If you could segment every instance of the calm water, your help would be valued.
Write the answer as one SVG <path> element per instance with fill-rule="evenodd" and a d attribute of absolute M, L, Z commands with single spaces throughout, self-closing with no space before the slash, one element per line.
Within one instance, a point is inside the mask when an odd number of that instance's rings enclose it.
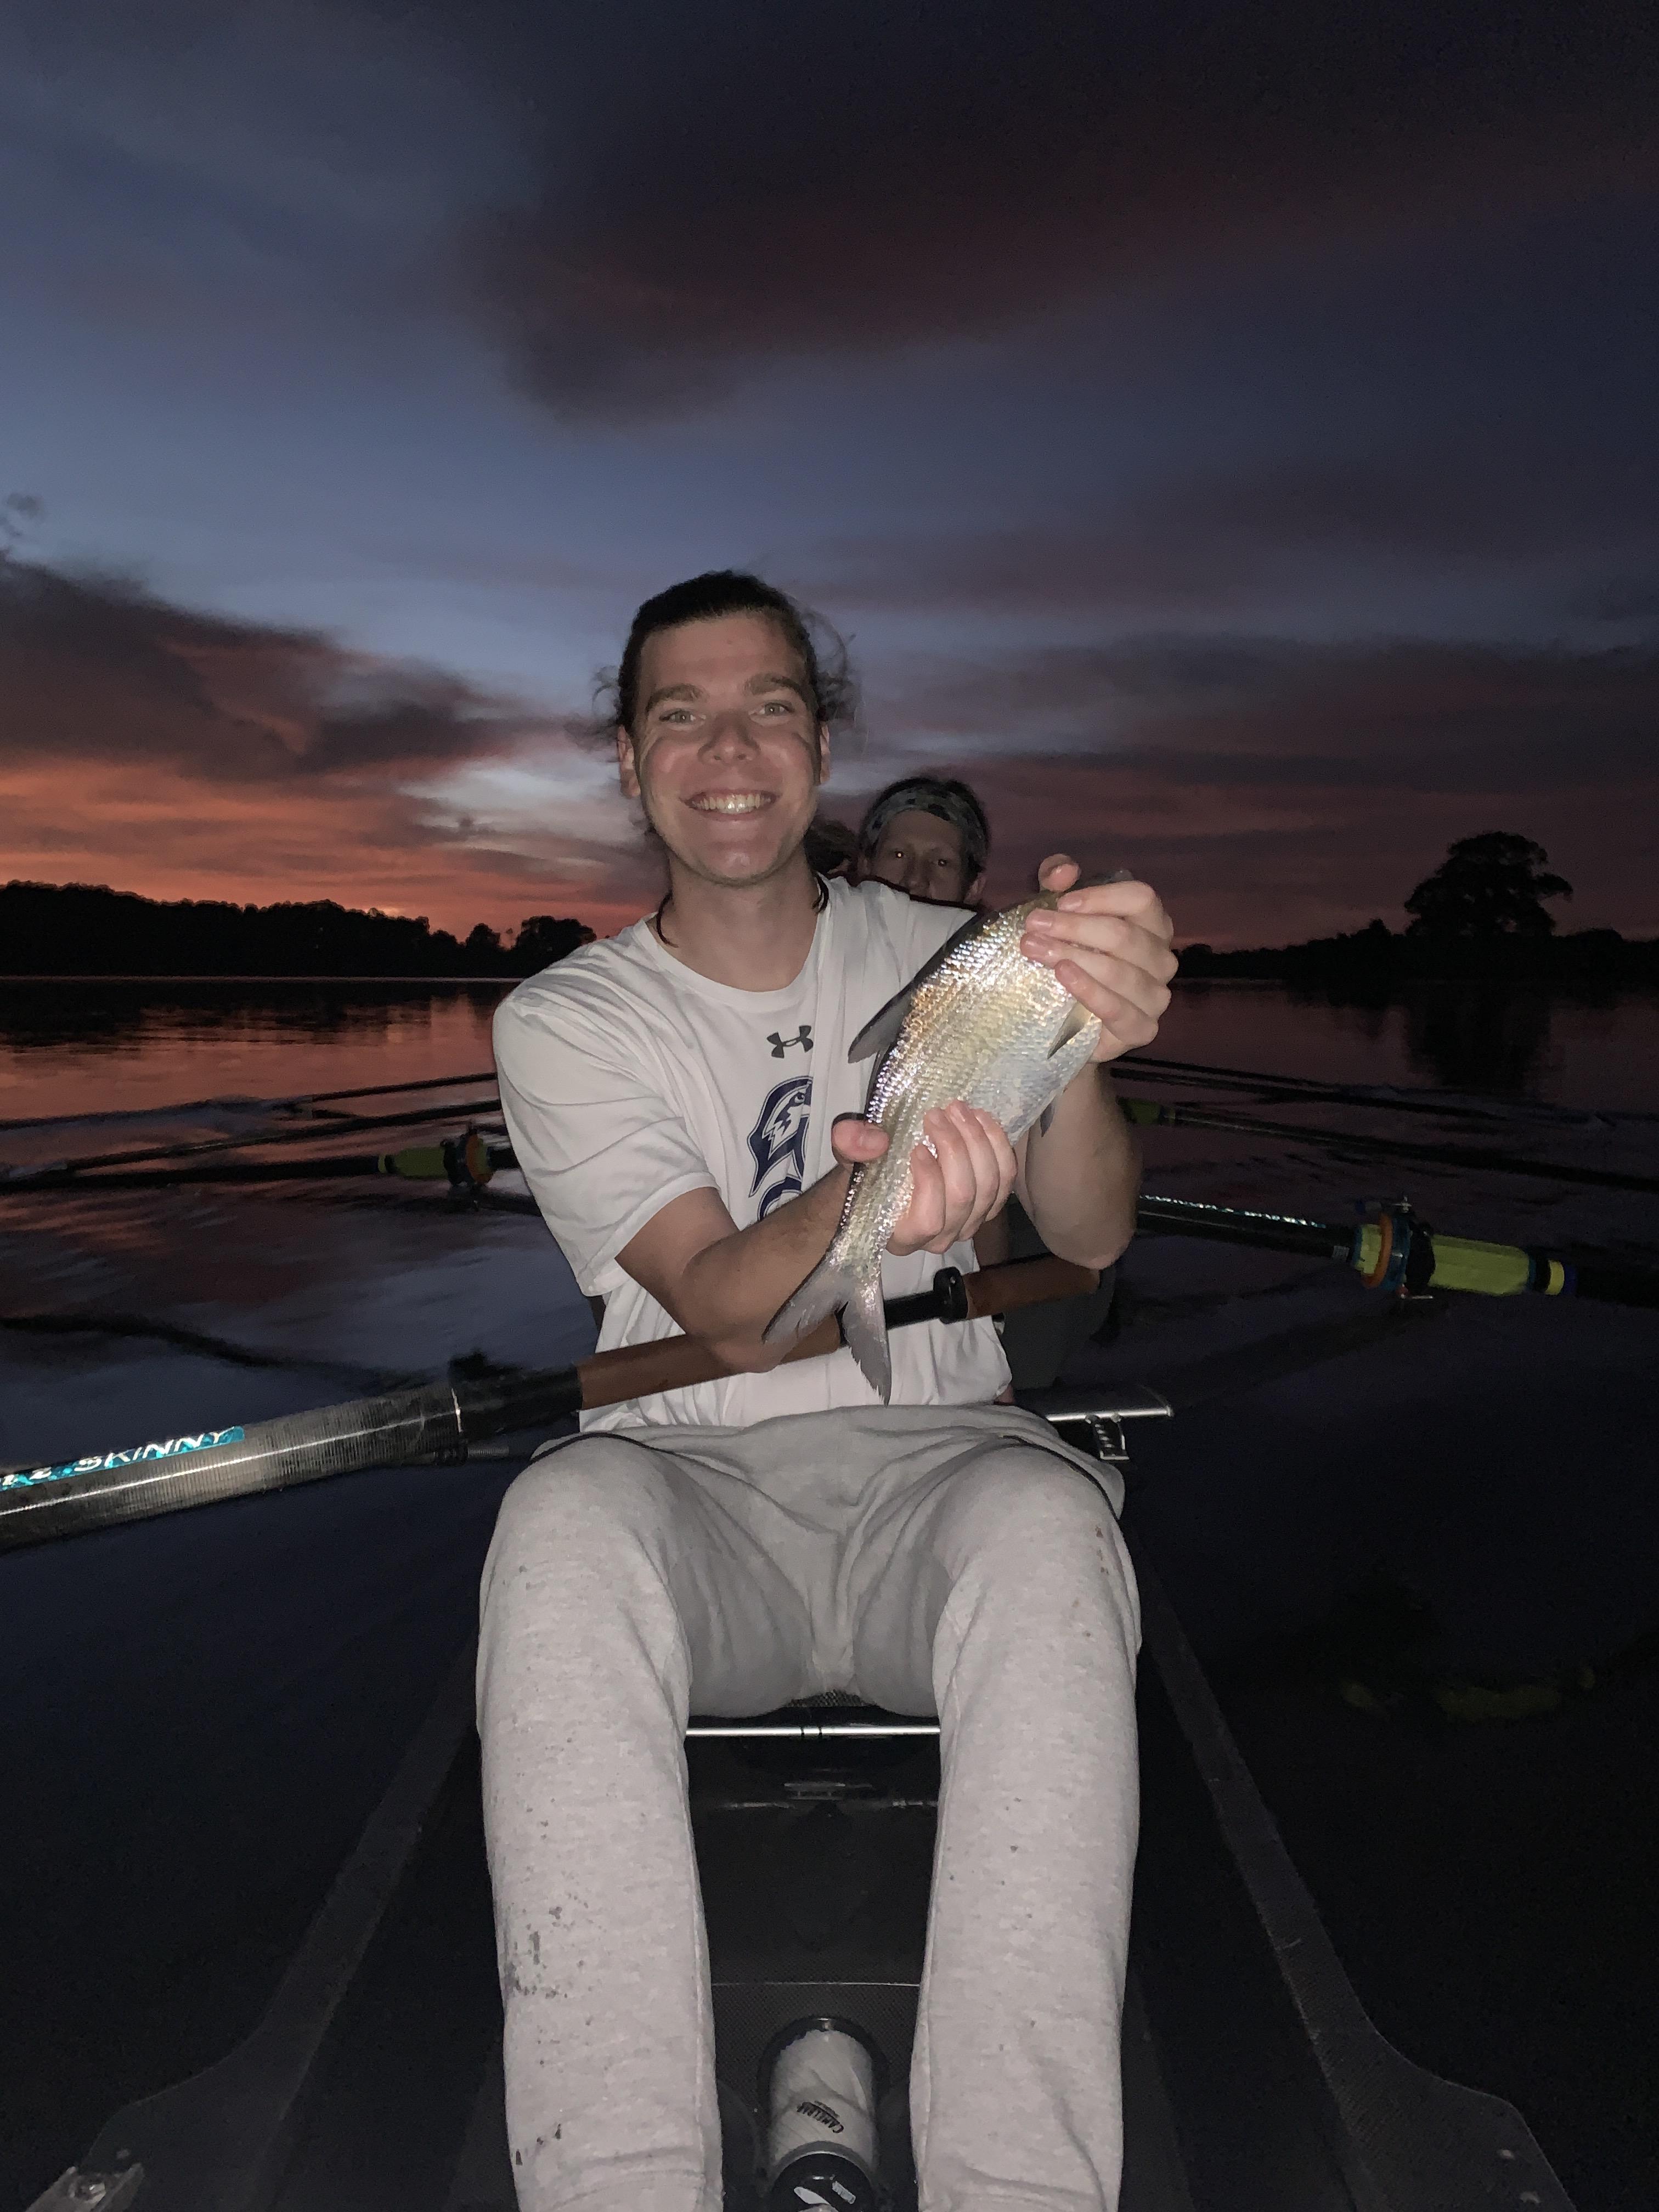
<path fill-rule="evenodd" d="M 490 1024 L 495 1007 L 509 986 L 319 981 L 0 981 L 0 1118 L 143 1110 L 213 1096 L 266 1097 L 491 1069 Z"/>
<path fill-rule="evenodd" d="M 385 984 L 346 981 L 68 981 L 0 982 L 0 1118 L 133 1111 L 226 1094 L 262 1097 L 489 1068 L 490 1015 L 508 985 Z M 1170 1056 L 1344 1081 L 1444 1086 L 1631 1111 L 1659 1108 L 1659 996 L 1631 994 L 1593 1004 L 1504 986 L 1430 985 L 1382 1006 L 1336 1006 L 1269 983 L 1218 982 L 1181 986 L 1156 1049 Z"/>

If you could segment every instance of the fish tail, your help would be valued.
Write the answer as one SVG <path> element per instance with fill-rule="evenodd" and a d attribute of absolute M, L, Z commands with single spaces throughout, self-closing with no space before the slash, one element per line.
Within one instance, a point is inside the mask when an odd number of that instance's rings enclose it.
<path fill-rule="evenodd" d="M 885 1322 L 880 1272 L 877 1272 L 858 1282 L 842 1312 L 842 1335 L 864 1376 L 884 1404 L 890 1401 L 891 1379 L 890 1353 Z"/>
<path fill-rule="evenodd" d="M 857 1268 L 842 1238 L 838 1236 L 820 1263 L 768 1325 L 762 1340 L 769 1344 L 797 1340 L 832 1314 L 841 1315 L 843 1336 L 862 1373 L 884 1404 L 890 1400 L 891 1375 L 879 1267 L 866 1276 Z"/>

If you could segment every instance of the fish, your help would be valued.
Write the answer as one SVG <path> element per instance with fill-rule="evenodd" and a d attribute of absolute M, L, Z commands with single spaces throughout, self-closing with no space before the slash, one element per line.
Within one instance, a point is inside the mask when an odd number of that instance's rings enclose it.
<path fill-rule="evenodd" d="M 767 1344 L 793 1342 L 833 1313 L 841 1316 L 842 1334 L 863 1375 L 884 1403 L 890 1401 L 891 1370 L 882 1293 L 882 1261 L 887 1242 L 912 1196 L 911 1156 L 927 1111 L 960 1099 L 995 1116 L 1012 1141 L 1048 1116 L 1054 1100 L 1094 1054 L 1102 1025 L 1043 966 L 1018 950 L 1027 919 L 1036 909 L 1057 908 L 1057 895 L 1048 891 L 995 915 L 972 917 L 860 1032 L 848 1048 L 849 1061 L 877 1058 L 863 1117 L 886 1131 L 890 1144 L 879 1160 L 855 1164 L 837 1231 L 823 1258 L 763 1330 Z"/>

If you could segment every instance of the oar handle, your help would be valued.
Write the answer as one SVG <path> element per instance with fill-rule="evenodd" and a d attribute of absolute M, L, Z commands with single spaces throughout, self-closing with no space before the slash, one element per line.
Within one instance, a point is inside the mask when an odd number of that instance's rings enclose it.
<path fill-rule="evenodd" d="M 1047 1255 L 1036 1258 L 1001 1263 L 969 1274 L 964 1280 L 969 1318 L 984 1318 L 1038 1304 L 1092 1294 L 1099 1286 L 1100 1276 L 1097 1271 Z"/>
<path fill-rule="evenodd" d="M 1039 1258 L 1007 1262 L 963 1275 L 954 1269 L 941 1269 L 928 1291 L 890 1302 L 889 1326 L 933 1318 L 944 1322 L 982 1318 L 1037 1304 L 1093 1292 L 1100 1280 L 1096 1272 L 1046 1255 Z M 582 1408 L 588 1410 L 730 1376 L 738 1371 L 698 1337 L 676 1336 L 598 1353 L 578 1365 Z M 838 1324 L 830 1319 L 799 1340 L 786 1356 L 786 1364 L 835 1352 L 842 1343 Z"/>
<path fill-rule="evenodd" d="M 703 1339 L 678 1335 L 653 1342 L 622 1346 L 595 1355 L 577 1365 L 582 1410 L 589 1410 L 731 1376 L 740 1371 L 720 1358 Z M 786 1358 L 791 1361 L 835 1352 L 842 1343 L 838 1326 L 832 1319 L 823 1323 L 793 1346 Z"/>

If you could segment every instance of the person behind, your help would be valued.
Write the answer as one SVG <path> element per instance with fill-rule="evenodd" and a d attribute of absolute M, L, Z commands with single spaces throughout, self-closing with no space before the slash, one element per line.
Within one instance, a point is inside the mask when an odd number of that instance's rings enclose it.
<path fill-rule="evenodd" d="M 717 2212 L 721 2172 L 710 1995 L 682 1744 L 689 1712 L 748 1715 L 831 1689 L 940 1720 L 939 1845 L 912 2075 L 912 2122 L 924 2203 L 1086 2212 L 1116 2203 L 1121 2151 L 1119 2033 L 1138 1808 L 1133 1687 L 1139 1622 L 1112 1475 L 999 1395 L 1008 1372 L 989 1322 L 896 1333 L 891 1405 L 878 1402 L 848 1352 L 785 1365 L 762 1332 L 828 1248 L 856 1164 L 881 1157 L 887 1136 L 860 1116 L 868 1070 L 847 1058 L 857 1029 L 910 979 L 962 918 L 876 883 L 822 882 L 802 851 L 845 693 L 789 599 L 752 576 L 720 571 L 671 587 L 638 610 L 617 677 L 615 740 L 621 783 L 661 841 L 669 885 L 658 914 L 519 986 L 495 1017 L 501 1102 L 518 1160 L 585 1293 L 605 1299 L 602 1344 L 697 1334 L 734 1370 L 725 1379 L 599 1411 L 519 1477 L 503 1503 L 483 1576 L 478 1678 L 485 1817 L 504 2004 L 507 2124 L 523 2212 Z M 1018 1140 L 960 1102 L 930 1115 L 883 1272 L 888 1296 L 922 1286 L 941 1261 L 971 1268 L 973 1234 L 1016 1188 L 1052 1249 L 1087 1266 L 1109 1264 L 1130 1237 L 1139 1171 L 1105 1063 L 1155 1036 L 1175 966 L 1169 916 L 1145 884 L 1068 891 L 1077 869 L 1057 854 L 1039 872 L 1065 903 L 1032 922 L 1022 946 L 1103 1020 L 1097 1058 L 1059 1097 L 1047 1131 Z"/>
<path fill-rule="evenodd" d="M 857 830 L 856 880 L 886 882 L 917 899 L 951 905 L 975 906 L 982 893 L 990 845 L 989 823 L 979 798 L 964 781 L 928 775 L 899 778 L 879 793 L 868 806 Z"/>

